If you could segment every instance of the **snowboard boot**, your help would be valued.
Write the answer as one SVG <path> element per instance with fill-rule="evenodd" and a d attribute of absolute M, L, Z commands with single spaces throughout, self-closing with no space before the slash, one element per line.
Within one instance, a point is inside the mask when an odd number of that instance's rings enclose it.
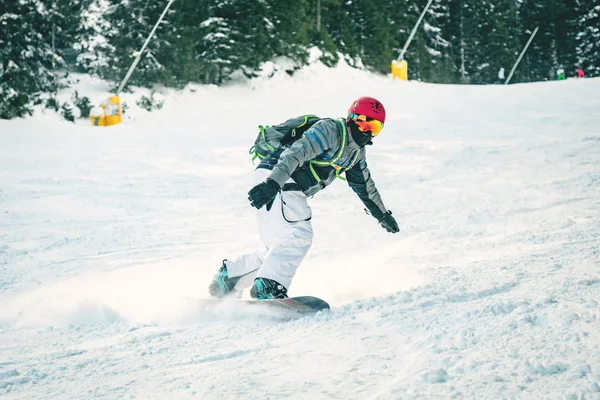
<path fill-rule="evenodd" d="M 254 280 L 254 284 L 250 291 L 251 297 L 257 299 L 281 299 L 288 298 L 287 290 L 284 286 L 273 280 L 266 278 L 257 278 Z"/>
<path fill-rule="evenodd" d="M 223 260 L 222 265 L 215 276 L 214 276 L 213 280 L 209 286 L 209 294 L 214 297 L 221 298 L 223 297 L 233 290 L 236 285 L 241 277 L 237 277 L 229 278 L 225 261 L 226 262 L 228 260 Z"/>

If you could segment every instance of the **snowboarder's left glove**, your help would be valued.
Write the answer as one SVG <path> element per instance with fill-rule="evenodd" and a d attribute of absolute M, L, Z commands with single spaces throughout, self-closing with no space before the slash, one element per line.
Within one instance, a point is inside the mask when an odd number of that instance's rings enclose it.
<path fill-rule="evenodd" d="M 277 194 L 281 188 L 278 183 L 271 179 L 267 179 L 266 181 L 257 185 L 250 190 L 248 194 L 248 198 L 252 206 L 258 209 L 262 208 L 266 204 L 273 201 Z"/>
<path fill-rule="evenodd" d="M 391 233 L 395 233 L 399 232 L 399 228 L 398 224 L 395 219 L 392 215 L 392 213 L 389 209 L 382 217 L 380 221 L 381 226 L 389 232 Z"/>

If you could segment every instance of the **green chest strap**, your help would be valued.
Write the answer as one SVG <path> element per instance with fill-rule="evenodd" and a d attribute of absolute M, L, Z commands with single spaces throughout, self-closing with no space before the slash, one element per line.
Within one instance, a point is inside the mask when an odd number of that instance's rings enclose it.
<path fill-rule="evenodd" d="M 340 179 L 346 180 L 339 174 L 345 170 L 340 166 L 336 164 L 342 155 L 344 151 L 346 146 L 347 132 L 347 127 L 344 119 L 340 117 L 337 121 L 340 123 L 342 130 L 342 142 L 341 146 L 339 150 L 333 159 L 326 161 L 310 160 L 309 167 L 316 181 L 320 183 L 322 181 L 320 177 L 314 168 L 314 165 L 319 166 L 330 166 L 336 169 L 336 177 Z M 354 165 L 359 157 L 360 151 L 357 151 L 350 165 Z"/>

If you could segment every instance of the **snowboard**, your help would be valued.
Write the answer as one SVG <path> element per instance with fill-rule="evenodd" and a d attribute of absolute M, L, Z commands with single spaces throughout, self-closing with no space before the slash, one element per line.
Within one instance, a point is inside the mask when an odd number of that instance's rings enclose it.
<path fill-rule="evenodd" d="M 286 317 L 292 318 L 316 314 L 317 312 L 330 309 L 330 305 L 325 301 L 319 298 L 311 296 L 301 296 L 282 299 L 267 299 L 263 300 L 251 299 L 221 298 L 187 298 L 188 301 L 192 301 L 199 307 L 204 310 L 218 311 L 227 310 L 229 314 L 238 310 L 243 314 L 268 314 L 273 316 Z"/>

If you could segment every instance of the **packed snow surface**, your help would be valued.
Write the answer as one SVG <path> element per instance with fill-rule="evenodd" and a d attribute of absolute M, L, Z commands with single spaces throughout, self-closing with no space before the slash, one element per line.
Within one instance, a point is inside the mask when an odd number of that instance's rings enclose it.
<path fill-rule="evenodd" d="M 134 106 L 139 91 L 122 96 L 131 107 L 123 125 L 105 128 L 92 127 L 87 120 L 72 124 L 41 110 L 26 120 L 0 121 L 0 397 L 8 399 L 88 399 L 92 398 L 185 399 L 600 399 L 600 95 L 600 79 L 588 79 L 504 86 L 454 86 L 395 81 L 346 67 L 330 69 L 315 65 L 290 77 L 286 74 L 221 87 L 195 86 L 180 92 L 162 91 L 163 109 L 148 113 Z M 191 306 L 185 297 L 203 297 L 221 261 L 260 247 L 248 198 L 253 169 L 248 152 L 259 124 L 271 125 L 304 113 L 335 117 L 344 115 L 353 99 L 364 94 L 380 98 L 388 112 L 384 130 L 367 152 L 370 169 L 385 203 L 400 223 L 401 233 L 390 235 L 371 218 L 346 183 L 340 180 L 310 200 L 313 210 L 314 244 L 290 289 L 290 295 L 314 295 L 331 302 L 332 311 L 289 321 L 238 313 L 232 308 L 207 314 Z M 82 78 L 78 91 L 98 102 L 109 94 L 106 85 Z"/>

